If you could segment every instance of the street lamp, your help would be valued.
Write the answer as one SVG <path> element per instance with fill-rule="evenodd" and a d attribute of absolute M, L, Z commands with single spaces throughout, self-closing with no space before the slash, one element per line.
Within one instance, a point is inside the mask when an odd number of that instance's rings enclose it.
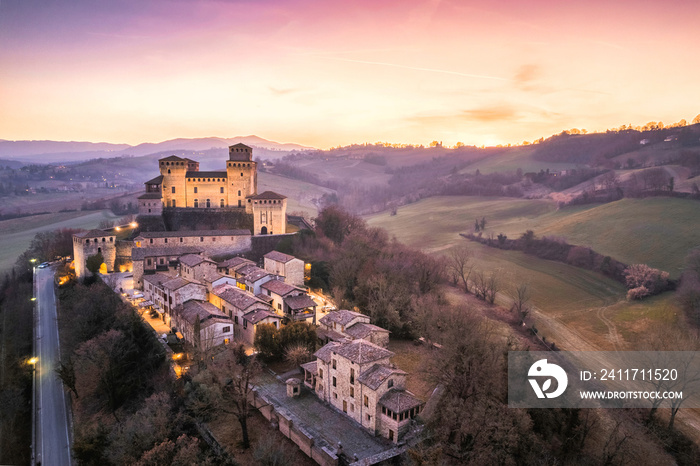
<path fill-rule="evenodd" d="M 129 225 L 133 228 L 136 228 L 138 226 L 137 222 L 133 222 Z"/>
<path fill-rule="evenodd" d="M 36 297 L 33 297 L 29 299 L 32 301 L 36 301 Z"/>
<path fill-rule="evenodd" d="M 28 364 L 29 364 L 33 366 L 38 362 L 38 358 L 37 357 L 33 357 L 28 360 Z"/>

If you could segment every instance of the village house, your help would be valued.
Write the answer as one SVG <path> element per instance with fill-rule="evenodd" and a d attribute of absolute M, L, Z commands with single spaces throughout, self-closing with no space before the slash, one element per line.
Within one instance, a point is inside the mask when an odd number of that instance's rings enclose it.
<path fill-rule="evenodd" d="M 217 270 L 220 274 L 225 275 L 235 276 L 235 271 L 243 267 L 251 265 L 253 266 L 256 264 L 252 261 L 241 257 L 234 257 L 225 261 L 218 263 Z"/>
<path fill-rule="evenodd" d="M 179 270 L 182 277 L 189 280 L 199 281 L 203 282 L 210 281 L 220 276 L 217 271 L 217 263 L 208 258 L 195 254 L 188 254 L 180 257 L 179 262 L 180 266 Z"/>
<path fill-rule="evenodd" d="M 202 350 L 206 350 L 222 344 L 229 344 L 233 338 L 233 327 L 231 319 L 217 308 L 208 302 L 195 300 L 189 300 L 173 308 L 171 325 L 181 333 L 186 341 Z M 198 337 L 195 332 L 197 319 L 199 321 L 200 333 Z"/>
<path fill-rule="evenodd" d="M 239 284 L 239 288 L 244 289 L 255 295 L 260 294 L 261 286 L 265 283 L 271 280 L 280 279 L 280 277 L 254 265 L 246 265 L 235 270 L 233 275 Z"/>
<path fill-rule="evenodd" d="M 330 312 L 319 320 L 319 328 L 317 332 L 318 337 L 323 345 L 332 341 L 339 342 L 346 340 L 355 340 L 362 339 L 370 342 L 382 347 L 387 348 L 389 341 L 389 331 L 370 323 L 370 317 L 358 312 L 346 310 L 339 310 Z"/>
<path fill-rule="evenodd" d="M 328 343 L 315 353 L 316 360 L 302 365 L 304 372 L 304 384 L 315 392 L 317 396 L 358 423 L 373 435 L 379 435 L 397 443 L 410 427 L 410 420 L 419 414 L 424 403 L 405 389 L 406 373 L 391 364 L 390 360 L 394 353 L 370 342 L 360 339 L 349 341 Z"/>
<path fill-rule="evenodd" d="M 197 300 L 206 301 L 207 297 L 207 292 L 206 288 L 203 284 L 187 280 L 181 277 L 174 277 L 160 273 L 144 276 L 144 298 L 154 304 L 154 308 L 162 315 L 162 319 L 167 325 L 171 326 L 172 310 L 176 307 L 190 300 Z"/>
<path fill-rule="evenodd" d="M 271 298 L 271 305 L 276 313 L 283 316 L 285 315 L 285 299 L 294 296 L 305 294 L 305 290 L 287 283 L 281 280 L 271 280 L 261 285 L 261 294 Z"/>
<path fill-rule="evenodd" d="M 192 246 L 180 246 L 178 247 L 167 247 L 133 248 L 131 256 L 133 267 L 133 275 L 134 287 L 137 289 L 143 289 L 143 277 L 157 272 L 175 272 L 179 265 L 179 258 L 184 255 L 201 253 L 202 249 Z"/>
<path fill-rule="evenodd" d="M 228 284 L 224 284 L 214 288 L 209 295 L 209 301 L 232 319 L 234 324 L 234 337 L 237 341 L 241 341 L 248 345 L 253 346 L 257 327 L 261 323 L 271 324 L 279 329 L 281 317 L 275 314 L 266 302 L 239 288 Z"/>
<path fill-rule="evenodd" d="M 264 255 L 264 267 L 266 271 L 278 275 L 283 276 L 286 283 L 295 286 L 304 286 L 304 262 L 298 259 L 293 256 L 276 251 L 272 251 Z"/>

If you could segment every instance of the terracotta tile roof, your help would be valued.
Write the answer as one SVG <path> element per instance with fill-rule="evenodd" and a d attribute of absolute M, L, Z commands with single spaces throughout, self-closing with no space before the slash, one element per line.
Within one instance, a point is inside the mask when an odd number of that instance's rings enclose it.
<path fill-rule="evenodd" d="M 150 180 L 145 182 L 144 184 L 162 184 L 163 178 L 164 178 L 163 175 L 160 175 Z"/>
<path fill-rule="evenodd" d="M 261 288 L 268 290 L 282 297 L 283 297 L 292 292 L 297 292 L 304 291 L 299 288 L 288 284 L 281 280 L 271 280 L 261 285 Z"/>
<path fill-rule="evenodd" d="M 259 293 L 261 294 L 256 294 L 255 297 L 267 303 L 268 304 L 272 304 L 273 300 L 273 298 L 272 297 L 265 294 Z"/>
<path fill-rule="evenodd" d="M 105 237 L 115 236 L 114 234 L 108 233 L 102 230 L 94 229 L 88 231 L 77 233 L 73 235 L 74 237 L 87 238 Z"/>
<path fill-rule="evenodd" d="M 176 231 L 165 231 L 143 232 L 139 233 L 138 237 L 149 238 L 180 237 L 190 237 L 213 236 L 233 236 L 250 235 L 250 230 L 237 229 L 235 230 L 198 230 Z"/>
<path fill-rule="evenodd" d="M 253 324 L 256 324 L 266 318 L 270 318 L 281 319 L 281 317 L 267 310 L 263 309 L 257 309 L 243 315 L 243 319 L 247 320 Z"/>
<path fill-rule="evenodd" d="M 242 257 L 235 257 L 219 263 L 218 266 L 221 267 L 232 268 L 235 270 L 236 267 L 241 267 L 245 265 L 254 265 L 254 262 Z"/>
<path fill-rule="evenodd" d="M 383 333 L 391 333 L 387 330 L 382 328 L 375 325 L 361 322 L 360 323 L 356 323 L 345 329 L 345 333 L 355 339 L 363 339 L 371 334 L 376 332 Z"/>
<path fill-rule="evenodd" d="M 386 379 L 395 374 L 406 375 L 406 372 L 390 366 L 382 364 L 375 364 L 369 369 L 363 372 L 358 378 L 359 382 L 373 390 L 376 390 Z"/>
<path fill-rule="evenodd" d="M 190 300 L 177 307 L 173 310 L 193 326 L 197 319 L 197 315 L 199 316 L 201 327 L 205 327 L 209 324 L 208 320 L 214 318 L 217 320 L 226 320 L 230 321 L 230 318 L 209 302 L 205 302 L 196 300 Z"/>
<path fill-rule="evenodd" d="M 331 329 L 326 329 L 322 327 L 318 327 L 316 330 L 317 337 L 322 341 L 327 339 L 338 342 L 347 341 L 350 339 L 345 336 Z"/>
<path fill-rule="evenodd" d="M 346 310 L 339 310 L 328 313 L 327 315 L 320 319 L 320 323 L 331 327 L 334 322 L 341 325 L 346 325 L 354 319 L 358 317 L 366 318 L 365 320 L 369 321 L 369 316 L 357 312 Z"/>
<path fill-rule="evenodd" d="M 317 375 L 318 371 L 317 365 L 317 361 L 312 361 L 301 365 L 302 368 L 314 375 Z"/>
<path fill-rule="evenodd" d="M 180 257 L 180 261 L 181 263 L 190 267 L 194 267 L 204 262 L 215 263 L 207 258 L 200 255 L 192 254 L 188 254 Z"/>
<path fill-rule="evenodd" d="M 310 296 L 303 294 L 305 295 L 293 296 L 284 298 L 284 302 L 290 309 L 294 310 L 305 309 L 305 308 L 317 306 L 317 304 Z"/>
<path fill-rule="evenodd" d="M 186 171 L 186 178 L 222 178 L 227 179 L 227 171 Z"/>
<path fill-rule="evenodd" d="M 332 355 L 334 351 L 341 344 L 336 342 L 329 342 L 314 353 L 314 356 L 322 360 L 327 363 L 331 361 Z"/>
<path fill-rule="evenodd" d="M 365 364 L 379 360 L 392 357 L 394 353 L 379 346 L 364 340 L 354 340 L 352 341 L 340 344 L 335 350 L 337 354 L 344 357 L 349 360 L 358 364 Z"/>
<path fill-rule="evenodd" d="M 134 247 L 132 250 L 132 260 L 142 260 L 148 257 L 173 256 L 181 256 L 185 254 L 198 253 L 203 252 L 200 248 L 192 246 L 175 246 L 173 247 L 144 247 L 138 248 Z"/>
<path fill-rule="evenodd" d="M 184 161 L 187 160 L 174 155 L 163 158 L 158 160 L 161 161 Z"/>
<path fill-rule="evenodd" d="M 256 268 L 247 270 L 244 276 L 245 280 L 253 283 L 267 276 L 273 276 L 275 275 L 265 270 L 258 267 L 254 267 Z M 240 269 L 239 272 L 240 274 Z"/>
<path fill-rule="evenodd" d="M 417 398 L 411 393 L 405 390 L 397 389 L 392 389 L 379 399 L 379 404 L 398 414 L 424 404 L 422 401 Z"/>
<path fill-rule="evenodd" d="M 250 196 L 247 198 L 254 199 L 269 199 L 278 200 L 287 199 L 287 197 L 277 193 L 270 191 L 266 191 L 264 192 L 256 195 Z"/>
<path fill-rule="evenodd" d="M 146 193 L 136 198 L 139 199 L 162 199 L 162 194 L 160 193 Z"/>
<path fill-rule="evenodd" d="M 293 256 L 276 251 L 272 251 L 264 255 L 264 258 L 270 259 L 279 262 L 286 263 L 296 258 Z"/>
<path fill-rule="evenodd" d="M 194 284 L 202 286 L 200 283 L 195 283 L 181 277 L 176 277 L 162 284 L 163 288 L 170 290 L 175 290 L 183 287 L 190 284 Z"/>
<path fill-rule="evenodd" d="M 144 275 L 143 278 L 144 282 L 148 282 L 156 286 L 160 287 L 163 283 L 173 279 L 174 278 L 170 276 L 162 273 L 157 273 L 150 275 Z"/>
<path fill-rule="evenodd" d="M 212 293 L 233 306 L 242 311 L 247 309 L 254 305 L 258 305 L 258 307 L 263 308 L 268 307 L 267 304 L 252 295 L 229 284 L 223 284 L 216 287 L 212 290 Z"/>

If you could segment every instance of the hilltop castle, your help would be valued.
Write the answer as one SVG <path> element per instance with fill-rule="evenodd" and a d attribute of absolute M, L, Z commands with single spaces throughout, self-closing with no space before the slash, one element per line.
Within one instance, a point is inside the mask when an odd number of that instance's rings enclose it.
<path fill-rule="evenodd" d="M 138 197 L 139 217 L 161 217 L 166 212 L 180 211 L 186 217 L 189 212 L 204 211 L 219 212 L 236 211 L 253 217 L 253 229 L 240 229 L 241 225 L 228 225 L 226 229 L 208 230 L 175 228 L 176 231 L 142 231 L 132 240 L 118 238 L 125 235 L 127 228 L 137 228 L 137 222 L 128 227 L 89 231 L 73 235 L 76 274 L 80 279 L 87 274 L 86 260 L 92 255 L 101 254 L 104 260 L 101 271 L 105 273 L 117 270 L 133 271 L 136 288 L 142 288 L 144 275 L 166 270 L 178 261 L 180 256 L 187 254 L 241 254 L 255 249 L 255 244 L 271 247 L 272 234 L 278 237 L 287 233 L 287 197 L 271 191 L 257 194 L 257 163 L 252 160 L 252 148 L 240 143 L 229 147 L 229 158 L 226 162 L 226 171 L 199 171 L 199 162 L 174 155 L 158 160 L 160 175 L 144 183 L 146 193 Z"/>
<path fill-rule="evenodd" d="M 240 209 L 253 216 L 253 235 L 282 234 L 286 233 L 286 211 L 287 201 L 285 196 L 269 191 L 257 194 L 257 163 L 252 160 L 252 148 L 240 143 L 229 147 L 229 158 L 226 164 L 226 170 L 218 171 L 199 171 L 199 162 L 173 155 L 159 160 L 160 176 L 145 182 L 146 193 L 138 198 L 139 204 L 139 215 L 148 216 L 160 216 L 165 208 L 202 209 Z"/>

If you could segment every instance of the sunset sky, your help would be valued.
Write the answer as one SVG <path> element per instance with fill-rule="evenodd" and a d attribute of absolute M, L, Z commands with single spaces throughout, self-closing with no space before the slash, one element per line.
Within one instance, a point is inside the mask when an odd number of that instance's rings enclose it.
<path fill-rule="evenodd" d="M 233 137 L 253 134 L 280 142 L 294 142 L 321 148 L 356 143 L 384 141 L 427 145 L 432 140 L 480 145 L 520 143 L 575 127 L 595 131 L 627 124 L 642 125 L 650 121 L 691 120 L 700 113 L 700 3 L 695 0 L 662 2 L 639 0 L 570 2 L 549 0 L 484 2 L 480 1 L 363 0 L 348 2 L 305 0 L 278 1 L 136 0 L 0 0 L 0 140 L 42 139 L 124 143 L 156 142 L 178 137 Z"/>

